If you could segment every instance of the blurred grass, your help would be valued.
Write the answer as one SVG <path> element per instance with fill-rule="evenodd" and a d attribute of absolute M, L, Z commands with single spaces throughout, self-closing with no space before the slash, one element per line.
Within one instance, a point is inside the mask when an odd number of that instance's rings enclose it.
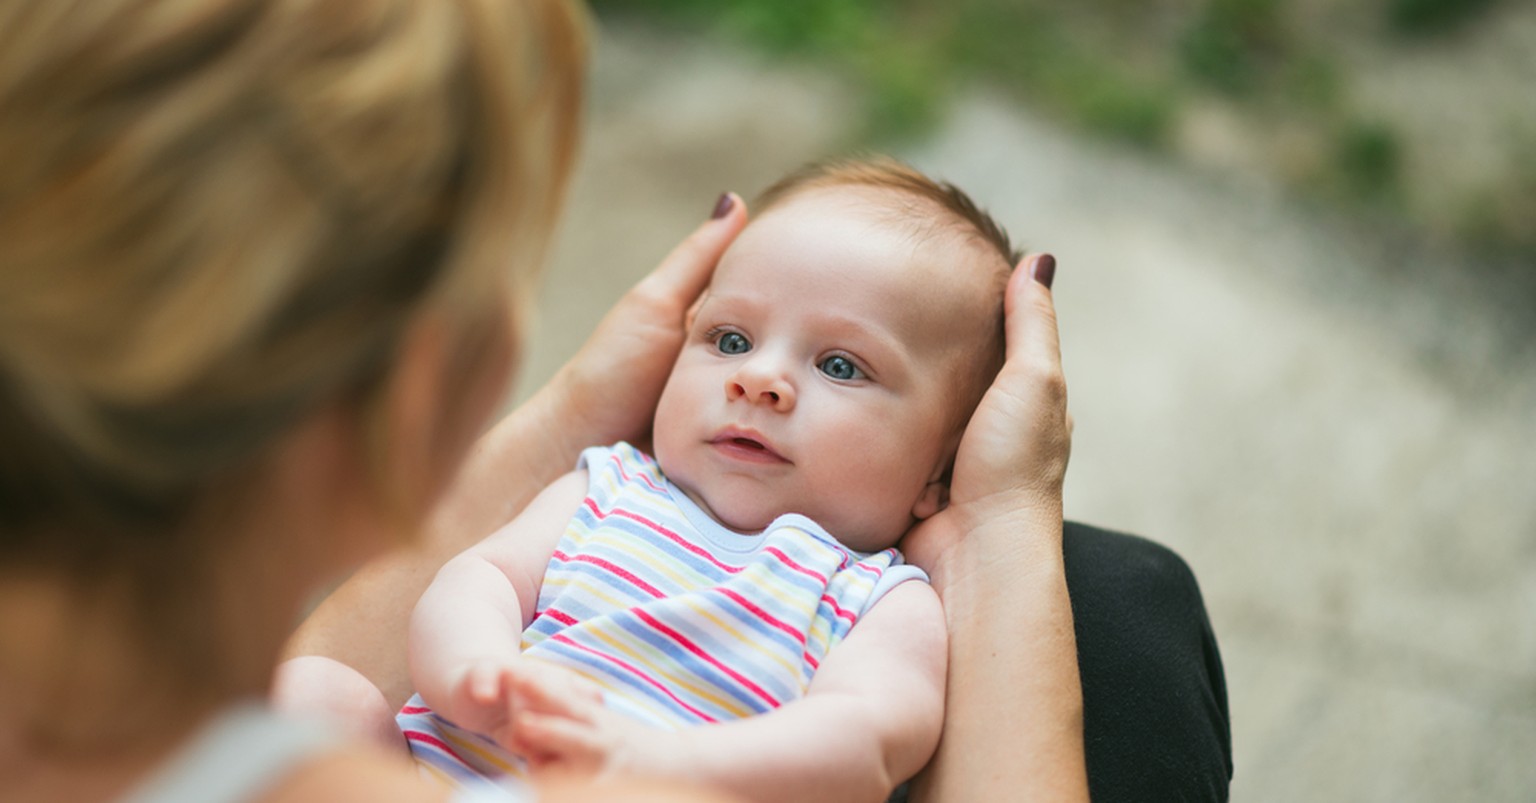
<path fill-rule="evenodd" d="M 1536 133 L 1526 132 L 1515 146 L 1529 153 L 1499 184 L 1468 193 L 1460 203 L 1413 204 L 1417 188 L 1407 166 L 1405 135 L 1391 119 L 1366 116 L 1351 99 L 1347 49 L 1362 39 L 1413 42 L 1453 35 L 1498 5 L 1498 0 L 1361 0 L 1344 12 L 1294 0 L 946 0 L 592 0 L 600 17 L 638 16 L 707 31 L 761 50 L 837 70 L 865 90 L 860 145 L 886 146 L 924 135 L 939 123 L 952 88 L 979 81 L 1091 134 L 1201 162 L 1203 144 L 1183 140 L 1181 125 L 1191 109 L 1218 103 L 1237 124 L 1232 139 L 1248 141 L 1243 157 L 1303 195 L 1442 232 L 1475 249 L 1536 257 L 1536 228 L 1524 214 L 1536 193 Z M 1355 21 L 1346 31 L 1332 29 L 1340 18 Z"/>

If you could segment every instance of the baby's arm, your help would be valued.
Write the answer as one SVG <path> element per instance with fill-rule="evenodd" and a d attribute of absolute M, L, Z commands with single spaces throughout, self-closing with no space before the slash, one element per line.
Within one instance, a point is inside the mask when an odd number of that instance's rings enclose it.
<path fill-rule="evenodd" d="M 522 670 L 518 659 L 521 635 L 535 609 L 543 572 L 568 521 L 588 490 L 585 470 L 569 473 L 546 488 L 515 519 L 473 547 L 445 563 L 411 614 L 408 646 L 410 671 L 416 690 L 433 710 L 464 728 L 491 735 L 506 745 L 509 741 L 510 683 L 514 673 Z"/>
<path fill-rule="evenodd" d="M 722 787 L 750 800 L 880 801 L 925 764 L 937 745 L 942 723 L 947 653 L 944 616 L 935 592 L 925 583 L 906 582 L 889 591 L 827 656 L 804 697 L 761 716 L 672 732 L 655 731 L 593 703 L 540 692 L 536 684 L 519 685 L 518 696 L 527 703 L 518 716 L 519 736 L 544 758 L 535 764 L 569 765 L 573 769 L 689 780 Z"/>

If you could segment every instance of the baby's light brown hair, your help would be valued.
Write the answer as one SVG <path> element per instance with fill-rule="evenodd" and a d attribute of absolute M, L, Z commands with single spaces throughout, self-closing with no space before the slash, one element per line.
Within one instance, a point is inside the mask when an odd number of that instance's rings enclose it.
<path fill-rule="evenodd" d="M 785 176 L 762 192 L 753 205 L 757 216 L 800 195 L 813 190 L 852 187 L 890 193 L 893 201 L 898 198 L 907 203 L 892 203 L 889 208 L 901 221 L 925 227 L 940 222 L 940 231 L 950 233 L 997 255 L 996 285 L 993 334 L 973 361 L 967 362 L 953 384 L 958 428 L 963 428 L 1004 361 L 1003 292 L 1012 269 L 1022 259 L 1023 250 L 1015 247 L 1005 229 L 954 184 L 933 179 L 907 164 L 885 155 L 840 158 L 811 163 Z"/>

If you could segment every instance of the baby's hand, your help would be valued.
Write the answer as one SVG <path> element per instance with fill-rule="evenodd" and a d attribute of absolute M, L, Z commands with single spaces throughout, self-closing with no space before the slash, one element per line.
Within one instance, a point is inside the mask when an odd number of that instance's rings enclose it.
<path fill-rule="evenodd" d="M 489 736 L 505 747 L 510 742 L 514 710 L 513 696 L 511 691 L 513 678 L 519 670 L 521 662 L 517 660 L 485 658 L 468 663 L 454 683 L 448 707 L 440 712 L 460 727 Z"/>
<path fill-rule="evenodd" d="M 487 658 L 473 661 L 465 668 L 454 686 L 450 710 L 442 712 L 459 726 L 490 737 L 504 748 L 535 763 L 546 752 L 524 737 L 522 730 L 528 715 L 550 710 L 552 700 L 559 700 L 573 710 L 585 710 L 586 706 L 602 707 L 600 689 L 582 677 L 566 669 L 536 661 Z"/>
<path fill-rule="evenodd" d="M 661 744 L 666 734 L 606 708 L 597 689 L 575 675 L 576 684 L 556 673 L 571 674 L 559 668 L 540 666 L 555 672 L 520 672 L 512 680 L 512 697 L 515 705 L 513 749 L 527 760 L 535 771 L 551 770 L 586 775 L 666 775 L 660 764 L 669 758 Z M 587 691 L 575 690 L 584 685 Z"/>

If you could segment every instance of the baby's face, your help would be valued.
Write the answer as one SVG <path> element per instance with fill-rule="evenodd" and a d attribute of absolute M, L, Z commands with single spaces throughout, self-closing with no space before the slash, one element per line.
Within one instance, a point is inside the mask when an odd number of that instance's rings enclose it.
<path fill-rule="evenodd" d="M 779 515 L 795 511 L 815 520 L 846 545 L 865 552 L 892 546 L 914 521 L 933 512 L 962 424 L 960 408 L 971 405 L 960 379 L 996 329 L 1000 305 L 999 258 L 949 232 L 923 235 L 862 188 L 831 188 L 797 194 L 750 224 L 722 258 L 709 291 L 689 326 L 687 340 L 660 401 L 655 423 L 655 453 L 670 480 L 725 526 L 741 532 L 759 532 Z"/>

